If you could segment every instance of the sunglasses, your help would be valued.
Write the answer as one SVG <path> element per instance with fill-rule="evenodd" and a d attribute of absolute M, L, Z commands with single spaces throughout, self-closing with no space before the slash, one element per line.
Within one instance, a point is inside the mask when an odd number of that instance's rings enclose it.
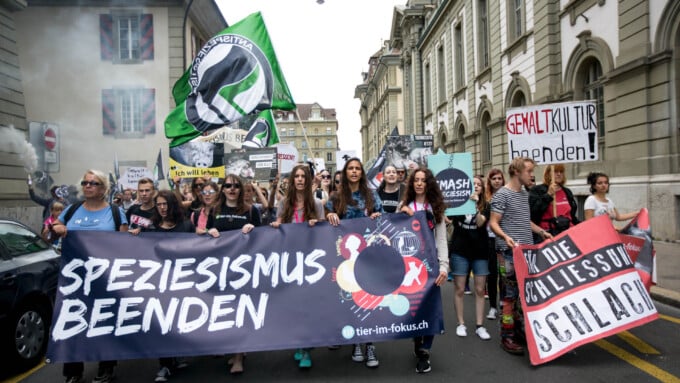
<path fill-rule="evenodd" d="M 397 171 L 397 174 L 405 174 L 405 171 Z"/>
<path fill-rule="evenodd" d="M 204 186 L 204 184 L 202 183 L 198 183 L 194 185 L 194 188 L 200 188 Z"/>
<path fill-rule="evenodd" d="M 211 195 L 217 193 L 216 191 L 211 189 L 212 190 L 205 190 L 201 192 L 201 194 L 206 195 Z"/>
<path fill-rule="evenodd" d="M 241 184 L 239 183 L 226 183 L 222 186 L 226 189 L 230 189 L 232 188 L 237 189 L 241 188 Z"/>
<path fill-rule="evenodd" d="M 335 182 L 335 184 L 340 184 L 341 180 L 336 179 Z"/>
<path fill-rule="evenodd" d="M 102 184 L 102 183 L 94 181 L 82 181 L 81 180 L 80 185 L 84 187 L 87 186 L 95 186 L 95 187 L 103 185 Z"/>
<path fill-rule="evenodd" d="M 329 175 L 322 175 L 321 178 L 324 179 L 331 179 L 331 176 Z"/>

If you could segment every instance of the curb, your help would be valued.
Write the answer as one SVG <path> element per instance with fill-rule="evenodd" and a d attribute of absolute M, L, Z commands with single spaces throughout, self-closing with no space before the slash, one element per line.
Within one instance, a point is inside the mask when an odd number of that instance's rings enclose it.
<path fill-rule="evenodd" d="M 670 290 L 655 286 L 651 287 L 650 295 L 653 299 L 671 306 L 678 308 L 680 308 L 680 292 Z"/>

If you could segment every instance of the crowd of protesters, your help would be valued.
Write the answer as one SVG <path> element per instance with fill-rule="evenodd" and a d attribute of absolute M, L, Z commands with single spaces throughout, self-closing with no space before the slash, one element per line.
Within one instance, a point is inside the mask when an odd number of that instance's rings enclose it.
<path fill-rule="evenodd" d="M 36 196 L 29 184 L 30 197 L 45 208 L 43 238 L 55 244 L 70 230 L 91 230 L 126 231 L 135 236 L 143 232 L 189 232 L 218 238 L 223 231 L 238 230 L 246 234 L 259 225 L 306 224 L 311 227 L 324 220 L 335 227 L 343 220 L 364 217 L 375 219 L 384 214 L 426 212 L 428 223 L 435 236 L 439 273 L 434 284 L 440 286 L 453 275 L 455 311 L 458 323 L 456 334 L 461 337 L 468 336 L 464 317 L 464 293 L 471 272 L 474 286 L 475 334 L 482 340 L 491 340 L 483 320 L 500 319 L 500 345 L 509 354 L 523 354 L 525 343 L 518 286 L 511 249 L 521 244 L 532 244 L 547 240 L 580 222 L 576 215 L 578 208 L 574 195 L 566 185 L 565 166 L 559 165 L 546 167 L 541 184 L 536 185 L 534 175 L 535 161 L 520 156 L 511 162 L 506 175 L 499 169 L 493 168 L 486 174 L 473 177 L 474 189 L 470 198 L 474 203 L 475 213 L 446 217 L 443 197 L 432 171 L 424 167 L 407 171 L 388 164 L 383 170 L 383 181 L 377 190 L 370 190 L 363 164 L 356 158 L 350 159 L 334 174 L 324 169 L 314 174 L 314 169 L 305 164 L 295 166 L 289 175 L 277 176 L 267 188 L 233 174 L 227 174 L 223 180 L 216 180 L 207 175 L 184 183 L 176 177 L 172 190 L 158 190 L 150 178 L 139 179 L 137 190 L 124 190 L 108 202 L 109 179 L 97 170 L 87 170 L 80 181 L 82 200 L 70 205 L 53 190 L 51 198 L 44 199 Z M 608 196 L 609 180 L 605 173 L 591 173 L 587 179 L 592 194 L 584 204 L 585 220 L 602 214 L 619 221 L 631 219 L 636 213 L 620 214 Z M 414 352 L 417 357 L 416 372 L 426 373 L 432 370 L 429 358 L 434 336 L 414 338 Z M 379 367 L 375 344 L 353 344 L 350 358 L 371 368 Z M 177 358 L 162 358 L 155 381 L 162 382 L 187 363 Z M 84 363 L 66 363 L 63 370 L 67 383 L 81 382 Z M 116 361 L 101 361 L 94 383 L 111 382 Z M 295 350 L 294 359 L 302 369 L 312 368 L 311 347 Z M 232 375 L 244 372 L 244 353 L 235 353 L 228 361 Z M 92 217 L 100 223 L 96 226 L 79 224 Z M 484 316 L 487 298 L 489 303 L 488 314 Z"/>

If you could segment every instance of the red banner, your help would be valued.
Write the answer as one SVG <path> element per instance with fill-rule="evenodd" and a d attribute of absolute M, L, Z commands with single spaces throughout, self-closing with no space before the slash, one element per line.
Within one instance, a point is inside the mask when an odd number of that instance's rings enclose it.
<path fill-rule="evenodd" d="M 649 322 L 659 317 L 654 304 L 623 243 L 607 216 L 600 216 L 577 225 L 550 240 L 537 245 L 522 246 L 515 248 L 513 256 L 524 316 L 527 341 L 531 362 L 534 366 L 547 362 L 579 346 Z"/>

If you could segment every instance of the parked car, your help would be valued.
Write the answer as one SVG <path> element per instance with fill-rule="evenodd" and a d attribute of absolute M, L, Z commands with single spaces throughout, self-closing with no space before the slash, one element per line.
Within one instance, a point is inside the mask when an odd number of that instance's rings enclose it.
<path fill-rule="evenodd" d="M 3 366 L 11 366 L 20 371 L 30 368 L 40 362 L 45 353 L 49 337 L 49 332 L 60 266 L 60 254 L 36 233 L 21 223 L 11 220 L 0 219 L 0 347 L 2 355 L 8 355 L 9 359 L 2 362 Z"/>

